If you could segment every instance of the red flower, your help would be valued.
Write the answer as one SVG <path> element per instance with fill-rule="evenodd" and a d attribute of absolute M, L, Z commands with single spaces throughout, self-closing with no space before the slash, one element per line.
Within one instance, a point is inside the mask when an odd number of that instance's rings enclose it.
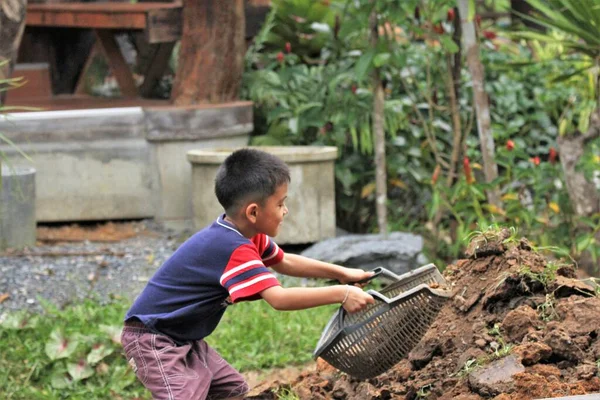
<path fill-rule="evenodd" d="M 351 90 L 353 94 L 356 94 L 358 88 L 357 87 L 354 83 L 351 87 Z"/>
<path fill-rule="evenodd" d="M 555 164 L 557 160 L 558 153 L 552 146 L 549 150 L 549 159 L 550 163 Z"/>
<path fill-rule="evenodd" d="M 466 180 L 468 184 L 472 184 L 475 180 L 472 174 L 472 172 L 469 159 L 466 155 L 463 160 L 463 164 Z"/>
<path fill-rule="evenodd" d="M 530 158 L 530 160 L 535 166 L 539 166 L 539 165 L 541 161 L 539 156 L 535 156 L 535 157 Z"/>
<path fill-rule="evenodd" d="M 433 28 L 434 32 L 441 35 L 442 33 L 443 35 L 445 31 L 443 27 L 440 22 L 440 24 L 435 25 Z"/>
<path fill-rule="evenodd" d="M 440 171 L 441 173 L 441 168 L 439 164 L 437 164 L 432 176 L 432 184 L 435 185 L 439 177 Z"/>
<path fill-rule="evenodd" d="M 278 62 L 281 64 L 284 62 L 285 57 L 283 53 L 284 52 L 279 52 L 276 57 Z"/>
<path fill-rule="evenodd" d="M 497 36 L 495 32 L 491 31 L 483 31 L 483 35 L 486 39 L 491 40 L 496 39 Z"/>
<path fill-rule="evenodd" d="M 506 143 L 506 148 L 508 151 L 512 151 L 513 150 L 515 145 L 513 141 L 512 140 L 508 140 Z"/>
<path fill-rule="evenodd" d="M 447 21 L 450 22 L 454 21 L 455 17 L 455 10 L 452 8 L 448 10 L 447 15 Z"/>
<path fill-rule="evenodd" d="M 285 50 L 287 54 L 291 53 L 292 49 L 291 43 L 290 42 L 286 42 L 285 46 Z"/>

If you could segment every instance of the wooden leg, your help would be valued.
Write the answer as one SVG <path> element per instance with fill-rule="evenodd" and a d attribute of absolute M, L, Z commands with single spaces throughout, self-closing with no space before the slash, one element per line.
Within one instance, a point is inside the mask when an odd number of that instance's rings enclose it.
<path fill-rule="evenodd" d="M 135 82 L 133 78 L 132 73 L 123 56 L 111 30 L 105 29 L 96 29 L 95 34 L 112 71 L 119 85 L 123 97 L 130 98 L 134 98 L 138 96 L 138 93 Z"/>
<path fill-rule="evenodd" d="M 86 83 L 85 78 L 90 67 L 99 51 L 99 45 L 97 40 L 93 45 L 83 67 L 78 78 L 74 93 L 76 95 L 82 95 L 86 94 Z"/>
<path fill-rule="evenodd" d="M 167 43 L 162 43 L 154 45 L 151 45 L 153 53 L 151 60 L 148 64 L 149 66 L 144 73 L 144 81 L 140 88 L 139 92 L 142 97 L 149 97 L 157 83 L 162 77 L 166 68 L 167 68 L 171 54 L 175 45 L 175 42 L 169 42 Z"/>

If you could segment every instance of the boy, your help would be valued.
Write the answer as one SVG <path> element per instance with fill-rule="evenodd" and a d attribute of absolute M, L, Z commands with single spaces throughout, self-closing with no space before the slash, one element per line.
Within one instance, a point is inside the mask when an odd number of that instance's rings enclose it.
<path fill-rule="evenodd" d="M 358 287 L 350 285 L 339 285 L 315 288 L 282 288 L 276 278 L 267 267 L 283 274 L 299 277 L 315 277 L 336 279 L 343 283 L 353 283 L 369 277 L 371 273 L 314 260 L 298 255 L 286 254 L 269 238 L 276 236 L 288 211 L 285 205 L 290 174 L 287 165 L 275 156 L 259 150 L 243 149 L 230 154 L 219 169 L 215 181 L 215 194 L 226 212 L 211 225 L 193 235 L 158 269 L 126 315 L 122 341 L 127 359 L 141 381 L 152 393 L 155 399 L 183 400 L 202 399 L 242 399 L 249 389 L 242 376 L 202 340 L 215 329 L 228 305 L 243 301 L 263 299 L 277 310 L 299 310 L 328 304 L 341 303 L 348 312 L 355 312 L 374 302 L 373 298 Z"/>

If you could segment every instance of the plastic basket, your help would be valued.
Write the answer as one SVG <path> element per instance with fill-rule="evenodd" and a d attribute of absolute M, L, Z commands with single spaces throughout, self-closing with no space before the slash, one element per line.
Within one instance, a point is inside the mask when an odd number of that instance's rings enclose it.
<path fill-rule="evenodd" d="M 375 303 L 356 313 L 349 314 L 341 307 L 330 320 L 324 330 L 313 355 L 315 359 L 320 357 L 336 368 L 354 377 L 361 379 L 369 379 L 381 374 L 406 357 L 426 332 L 449 297 L 449 291 L 431 288 L 434 284 L 445 286 L 446 282 L 434 264 L 429 264 L 418 269 L 399 276 L 383 268 L 374 268 L 374 275 L 369 280 L 378 277 L 383 277 L 393 282 L 380 291 L 371 290 L 367 291 L 376 299 Z"/>

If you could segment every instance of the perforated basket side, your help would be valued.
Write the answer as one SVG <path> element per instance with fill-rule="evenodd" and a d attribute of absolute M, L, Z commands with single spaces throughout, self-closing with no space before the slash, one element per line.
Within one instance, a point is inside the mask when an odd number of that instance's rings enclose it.
<path fill-rule="evenodd" d="M 337 336 L 336 340 L 331 342 L 328 347 L 322 351 L 320 356 L 332 365 L 340 370 L 360 379 L 368 379 L 381 374 L 396 364 L 409 353 L 425 333 L 443 306 L 447 298 L 436 294 L 426 287 L 422 287 L 408 294 L 392 307 L 367 323 L 356 326 L 351 330 L 345 328 Z"/>

